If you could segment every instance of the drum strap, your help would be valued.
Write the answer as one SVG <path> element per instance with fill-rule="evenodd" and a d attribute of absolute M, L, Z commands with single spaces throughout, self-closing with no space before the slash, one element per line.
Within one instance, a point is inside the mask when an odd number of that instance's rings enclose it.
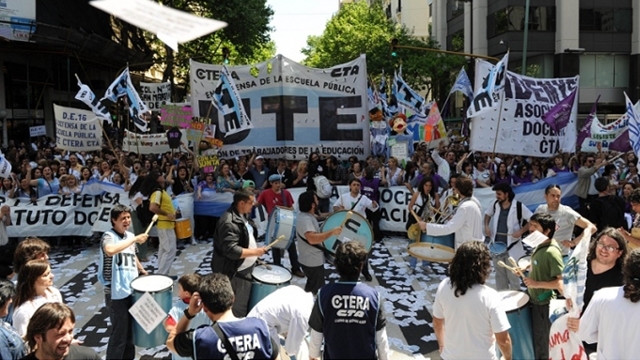
<path fill-rule="evenodd" d="M 350 210 L 353 210 L 359 202 L 362 197 L 362 195 L 360 195 L 357 200 L 352 206 Z"/>
<path fill-rule="evenodd" d="M 221 340 L 223 340 L 225 348 L 227 352 L 227 353 L 232 360 L 239 360 L 237 353 L 235 349 L 231 344 L 228 339 L 226 335 L 222 330 L 219 325 L 217 321 L 213 326 L 213 329 L 217 335 Z"/>
<path fill-rule="evenodd" d="M 336 256 L 332 253 L 325 247 L 317 244 L 313 245 L 308 242 L 308 240 L 301 235 L 300 236 L 299 232 L 296 232 L 298 237 L 302 240 L 309 245 L 322 251 L 325 255 L 326 256 L 331 259 L 335 257 Z"/>

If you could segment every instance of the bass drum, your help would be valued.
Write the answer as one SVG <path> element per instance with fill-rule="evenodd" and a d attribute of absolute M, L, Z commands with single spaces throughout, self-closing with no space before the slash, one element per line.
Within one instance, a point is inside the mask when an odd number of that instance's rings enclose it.
<path fill-rule="evenodd" d="M 323 232 L 328 231 L 334 228 L 342 226 L 342 232 L 337 236 L 332 236 L 323 242 L 324 246 L 331 252 L 335 254 L 337 247 L 343 242 L 354 240 L 362 243 L 367 251 L 371 250 L 373 239 L 373 231 L 371 226 L 367 220 L 359 214 L 353 211 L 341 210 L 330 215 L 322 225 L 321 230 Z"/>
<path fill-rule="evenodd" d="M 284 241 L 279 242 L 272 247 L 280 249 L 288 249 L 294 238 L 296 233 L 295 231 L 296 215 L 293 210 L 282 207 L 276 206 L 269 218 L 265 236 L 265 246 L 275 241 L 280 236 L 284 235 L 285 237 Z"/>

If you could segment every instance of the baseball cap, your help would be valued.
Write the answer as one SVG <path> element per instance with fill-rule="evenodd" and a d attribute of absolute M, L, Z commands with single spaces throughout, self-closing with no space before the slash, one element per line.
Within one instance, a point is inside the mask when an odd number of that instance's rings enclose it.
<path fill-rule="evenodd" d="M 260 155 L 261 156 L 257 156 L 255 159 L 255 160 L 264 159 L 264 157 Z"/>
<path fill-rule="evenodd" d="M 244 180 L 242 188 L 247 188 L 251 187 L 255 188 L 255 185 L 254 181 L 250 180 Z"/>

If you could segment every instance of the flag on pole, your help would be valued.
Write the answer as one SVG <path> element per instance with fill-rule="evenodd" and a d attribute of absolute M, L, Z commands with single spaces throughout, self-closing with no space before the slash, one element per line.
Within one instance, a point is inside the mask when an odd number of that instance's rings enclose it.
<path fill-rule="evenodd" d="M 225 137 L 248 129 L 253 128 L 253 124 L 247 115 L 235 83 L 227 67 L 224 65 L 220 75 L 220 79 L 218 85 L 211 96 L 213 105 L 219 112 L 223 116 L 224 120 L 223 126 L 220 126 L 220 130 L 225 134 Z"/>
<path fill-rule="evenodd" d="M 629 129 L 625 129 L 619 136 L 609 143 L 608 149 L 612 151 L 626 152 L 632 150 L 631 143 L 630 145 Z"/>
<path fill-rule="evenodd" d="M 493 109 L 500 101 L 504 94 L 504 88 L 506 81 L 509 53 L 507 52 L 501 60 L 496 65 L 492 67 L 474 96 L 472 101 L 467 111 L 467 116 L 470 117 L 479 116 L 485 114 Z"/>
<path fill-rule="evenodd" d="M 466 97 L 472 100 L 474 96 L 473 91 L 470 80 L 464 68 L 462 68 L 458 75 L 454 84 L 451 89 L 449 94 L 459 91 L 463 93 Z"/>
<path fill-rule="evenodd" d="M 112 124 L 110 113 L 100 100 L 98 100 L 92 90 L 86 85 L 81 82 L 79 78 L 76 73 L 78 85 L 80 89 L 74 98 L 86 104 L 93 112 L 99 119 L 106 120 L 110 124 Z"/>
<path fill-rule="evenodd" d="M 576 144 L 578 150 L 580 150 L 585 139 L 591 136 L 591 127 L 594 119 L 596 115 L 598 100 L 599 102 L 600 94 L 596 100 L 593 104 L 589 115 L 577 136 L 577 140 Z"/>
<path fill-rule="evenodd" d="M 386 104 L 387 98 L 387 89 L 386 78 L 384 74 L 385 73 L 382 73 L 381 80 L 378 93 L 379 93 L 380 99 L 384 101 Z"/>
<path fill-rule="evenodd" d="M 420 139 L 427 142 L 440 139 L 447 137 L 446 129 L 437 104 L 434 101 L 429 111 L 429 114 L 426 119 L 425 124 L 421 129 L 421 134 Z"/>
<path fill-rule="evenodd" d="M 368 79 L 367 84 L 367 92 L 368 96 L 369 110 L 376 108 L 379 104 L 380 103 L 380 99 L 376 89 L 375 90 L 374 85 L 370 79 Z"/>
<path fill-rule="evenodd" d="M 107 90 L 104 97 L 100 100 L 108 99 L 115 103 L 119 98 L 124 97 L 129 108 L 129 113 L 130 117 L 134 123 L 140 130 L 144 132 L 148 131 L 148 122 L 146 121 L 145 114 L 149 114 L 150 110 L 141 99 L 131 81 L 129 70 L 127 67 L 114 81 Z"/>
<path fill-rule="evenodd" d="M 634 152 L 637 157 L 640 153 L 640 119 L 637 111 L 634 105 L 628 97 L 625 91 L 626 110 L 626 114 L 629 119 L 629 139 Z"/>
<path fill-rule="evenodd" d="M 578 87 L 577 87 L 571 92 L 569 96 L 559 102 L 554 106 L 546 113 L 542 115 L 542 120 L 548 124 L 556 133 L 556 134 L 560 132 L 560 130 L 567 126 L 571 118 L 572 110 L 574 105 L 575 99 L 577 95 Z"/>
<path fill-rule="evenodd" d="M 393 84 L 393 93 L 397 100 L 399 105 L 402 105 L 405 109 L 409 110 L 415 114 L 421 113 L 425 100 L 421 95 L 410 87 L 402 78 L 399 74 L 395 74 Z"/>
<path fill-rule="evenodd" d="M 0 151 L 0 178 L 11 178 L 12 165 L 11 164 Z"/>

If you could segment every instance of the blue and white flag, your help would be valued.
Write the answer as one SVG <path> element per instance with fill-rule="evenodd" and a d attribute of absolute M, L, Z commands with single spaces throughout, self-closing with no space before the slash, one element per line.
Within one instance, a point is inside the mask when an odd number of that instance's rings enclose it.
<path fill-rule="evenodd" d="M 146 120 L 146 115 L 150 114 L 150 110 L 141 99 L 131 81 L 129 70 L 127 67 L 114 81 L 109 87 L 105 93 L 105 96 L 100 100 L 108 99 L 115 103 L 119 98 L 124 97 L 129 108 L 129 114 L 131 119 L 140 130 L 144 132 L 148 131 L 148 123 Z"/>
<path fill-rule="evenodd" d="M 399 74 L 396 73 L 394 77 L 393 88 L 393 93 L 399 105 L 402 105 L 405 109 L 409 110 L 415 114 L 418 114 L 422 112 L 425 100 L 420 94 L 411 88 L 406 83 Z"/>
<path fill-rule="evenodd" d="M 369 110 L 371 110 L 379 106 L 380 100 L 377 90 L 374 87 L 374 83 L 373 85 L 372 81 L 368 80 L 367 85 L 367 92 L 368 96 Z"/>
<path fill-rule="evenodd" d="M 74 98 L 86 104 L 93 112 L 99 119 L 106 120 L 110 125 L 112 122 L 109 111 L 95 95 L 91 89 L 86 85 L 82 83 L 76 74 L 78 85 L 80 89 Z"/>
<path fill-rule="evenodd" d="M 628 116 L 629 126 L 629 139 L 631 143 L 634 152 L 638 157 L 640 154 L 640 118 L 636 109 L 634 105 L 628 97 L 625 91 L 626 111 L 626 115 Z"/>
<path fill-rule="evenodd" d="M 0 151 L 0 178 L 11 178 L 12 165 L 11 164 Z"/>
<path fill-rule="evenodd" d="M 467 111 L 467 115 L 469 118 L 482 115 L 487 113 L 496 107 L 499 103 L 504 94 L 504 89 L 507 72 L 509 53 L 506 53 L 502 59 L 494 66 L 491 69 L 480 85 L 476 84 L 476 88 L 477 90 Z M 478 64 L 479 59 L 476 59 L 476 64 Z"/>
<path fill-rule="evenodd" d="M 378 93 L 379 93 L 380 99 L 384 101 L 385 103 L 387 100 L 387 91 L 388 91 L 386 82 L 386 78 L 384 74 L 385 73 L 382 73 L 381 80 Z"/>
<path fill-rule="evenodd" d="M 449 94 L 459 91 L 463 93 L 463 94 L 472 101 L 474 96 L 472 86 L 467 74 L 464 68 L 462 68 L 458 75 L 454 84 L 451 89 Z"/>
<path fill-rule="evenodd" d="M 219 128 L 225 135 L 225 137 L 245 130 L 253 128 L 253 124 L 247 115 L 245 109 L 234 81 L 230 72 L 226 66 L 224 66 L 220 74 L 220 79 L 217 87 L 210 95 L 213 105 L 223 117 L 223 123 Z"/>

